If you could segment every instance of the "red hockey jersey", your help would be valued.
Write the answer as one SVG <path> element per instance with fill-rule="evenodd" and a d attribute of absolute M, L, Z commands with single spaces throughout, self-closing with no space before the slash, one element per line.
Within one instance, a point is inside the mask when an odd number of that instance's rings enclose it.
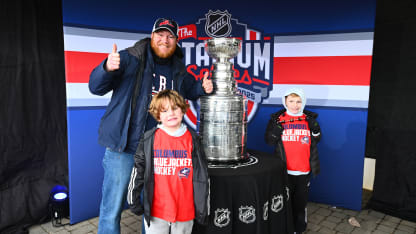
<path fill-rule="evenodd" d="M 291 116 L 287 114 L 281 116 L 279 120 L 285 120 L 286 122 L 282 124 L 284 130 L 282 136 L 282 140 L 285 152 L 286 153 L 287 167 L 289 174 L 298 173 L 306 173 L 310 171 L 310 149 L 311 139 L 309 127 L 304 115 L 302 116 Z M 297 120 L 301 117 L 304 120 Z M 295 121 L 289 121 L 292 119 Z"/>
<path fill-rule="evenodd" d="M 193 185 L 192 180 L 193 176 L 192 155 L 192 136 L 188 130 L 183 135 L 178 137 L 169 135 L 163 129 L 158 129 L 155 134 L 154 147 L 154 191 L 153 202 L 151 211 L 151 215 L 170 222 L 182 221 L 188 221 L 194 219 L 195 215 L 195 211 L 193 193 Z"/>

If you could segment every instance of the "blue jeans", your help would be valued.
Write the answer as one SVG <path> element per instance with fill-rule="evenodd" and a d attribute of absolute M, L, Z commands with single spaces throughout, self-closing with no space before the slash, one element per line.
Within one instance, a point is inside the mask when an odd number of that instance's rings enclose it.
<path fill-rule="evenodd" d="M 120 233 L 120 223 L 121 213 L 126 202 L 127 194 L 127 190 L 130 179 L 131 172 L 134 164 L 134 155 L 121 152 L 115 152 L 107 148 L 104 155 L 102 163 L 104 170 L 104 176 L 102 190 L 102 198 L 100 206 L 100 211 L 98 229 L 98 234 L 116 234 Z"/>

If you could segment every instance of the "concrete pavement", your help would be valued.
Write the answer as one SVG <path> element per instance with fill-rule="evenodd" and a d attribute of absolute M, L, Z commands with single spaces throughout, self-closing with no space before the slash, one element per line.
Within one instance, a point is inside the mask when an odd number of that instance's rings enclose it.
<path fill-rule="evenodd" d="M 379 234 L 412 234 L 416 233 L 416 223 L 407 221 L 396 217 L 391 216 L 369 209 L 364 208 L 360 211 L 355 211 L 347 209 L 332 207 L 328 205 L 310 202 L 308 205 L 308 226 L 306 234 L 337 234 L 341 233 L 356 234 L 368 234 L 372 233 Z M 60 227 L 53 227 L 51 222 L 45 223 L 40 225 L 32 226 L 29 230 L 29 234 L 47 234 L 51 233 L 58 234 L 93 234 L 97 233 L 98 217 L 72 225 L 67 225 Z M 121 227 L 121 234 L 136 234 L 141 233 L 141 217 L 136 216 L 128 210 L 122 212 Z M 368 200 L 370 195 L 364 192 L 363 195 L 363 204 L 365 205 Z M 356 226 L 352 225 L 354 220 L 358 222 L 359 226 L 355 223 Z M 62 223 L 69 223 L 69 219 L 65 219 Z"/>

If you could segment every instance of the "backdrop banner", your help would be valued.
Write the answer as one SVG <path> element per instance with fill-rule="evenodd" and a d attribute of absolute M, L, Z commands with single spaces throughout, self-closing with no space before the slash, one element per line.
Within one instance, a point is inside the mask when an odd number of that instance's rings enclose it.
<path fill-rule="evenodd" d="M 270 115 L 282 108 L 282 94 L 288 89 L 294 87 L 304 88 L 307 99 L 306 108 L 318 113 L 322 132 L 322 139 L 318 146 L 321 163 L 321 174 L 311 180 L 310 201 L 357 210 L 361 209 L 368 99 L 369 95 L 373 46 L 373 36 L 376 0 L 359 0 L 339 1 L 335 4 L 327 1 L 307 1 L 303 4 L 284 0 L 270 1 L 265 0 L 232 2 L 228 1 L 211 1 L 203 5 L 187 0 L 175 1 L 177 6 L 173 12 L 170 4 L 160 5 L 156 16 L 152 5 L 137 1 L 120 0 L 115 8 L 111 2 L 94 0 L 63 1 L 64 40 L 66 75 L 68 127 L 70 206 L 70 222 L 75 223 L 98 216 L 101 194 L 103 173 L 102 162 L 104 147 L 97 144 L 97 133 L 100 120 L 111 97 L 111 91 L 102 97 L 89 93 L 88 83 L 90 71 L 107 57 L 115 42 L 119 51 L 131 46 L 137 41 L 150 35 L 154 21 L 159 17 L 174 18 L 179 24 L 179 44 L 184 54 L 183 61 L 188 71 L 199 81 L 211 67 L 213 61 L 204 50 L 204 40 L 215 37 L 234 37 L 242 40 L 241 52 L 232 59 L 235 79 L 238 85 L 238 91 L 248 99 L 247 110 L 247 148 L 271 153 L 274 149 L 265 143 L 264 134 Z M 198 130 L 199 102 L 189 102 L 191 107 L 184 118 L 190 127 Z M 248 15 L 247 6 L 251 9 Z"/>

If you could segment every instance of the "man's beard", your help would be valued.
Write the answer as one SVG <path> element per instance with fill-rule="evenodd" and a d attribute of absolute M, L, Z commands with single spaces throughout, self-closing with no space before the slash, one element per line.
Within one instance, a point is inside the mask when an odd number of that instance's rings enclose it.
<path fill-rule="evenodd" d="M 176 45 L 171 48 L 166 52 L 165 51 L 161 51 L 154 40 L 151 40 L 151 47 L 154 53 L 160 58 L 169 58 L 174 54 L 176 47 Z"/>

